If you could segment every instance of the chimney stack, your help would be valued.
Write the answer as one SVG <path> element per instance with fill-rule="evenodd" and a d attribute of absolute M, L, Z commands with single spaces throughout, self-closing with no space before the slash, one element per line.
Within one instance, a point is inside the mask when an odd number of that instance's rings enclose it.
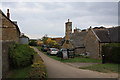
<path fill-rule="evenodd" d="M 68 19 L 68 22 L 70 22 L 70 19 Z"/>
<path fill-rule="evenodd" d="M 9 9 L 7 9 L 7 16 L 10 20 L 10 16 Z"/>

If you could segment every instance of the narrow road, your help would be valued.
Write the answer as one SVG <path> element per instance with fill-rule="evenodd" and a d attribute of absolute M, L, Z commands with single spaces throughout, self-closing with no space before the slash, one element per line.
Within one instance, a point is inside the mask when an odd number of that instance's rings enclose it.
<path fill-rule="evenodd" d="M 37 48 L 33 47 L 35 51 L 39 53 L 39 54 L 43 60 L 46 66 L 48 74 L 48 78 L 116 78 L 119 76 L 117 74 L 113 74 L 103 73 L 93 71 L 80 69 L 73 67 L 61 62 L 55 60 L 50 58 L 46 55 L 39 51 Z"/>

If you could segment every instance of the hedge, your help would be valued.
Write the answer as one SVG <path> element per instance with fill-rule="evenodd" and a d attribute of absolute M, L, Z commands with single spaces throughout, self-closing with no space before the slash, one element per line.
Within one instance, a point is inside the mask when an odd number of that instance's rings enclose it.
<path fill-rule="evenodd" d="M 103 45 L 102 48 L 102 54 L 106 55 L 105 56 L 105 62 L 119 63 L 120 63 L 120 58 L 119 60 L 120 56 L 120 43 L 111 43 L 109 44 Z"/>
<path fill-rule="evenodd" d="M 35 51 L 27 45 L 23 44 L 14 44 L 10 46 L 9 50 L 9 54 L 10 66 L 14 68 L 18 68 L 27 66 L 31 64 L 32 64 L 33 54 L 34 56 Z"/>

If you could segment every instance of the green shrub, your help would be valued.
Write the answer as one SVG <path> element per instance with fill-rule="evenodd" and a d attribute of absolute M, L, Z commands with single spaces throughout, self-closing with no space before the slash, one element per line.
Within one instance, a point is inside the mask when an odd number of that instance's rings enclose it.
<path fill-rule="evenodd" d="M 28 73 L 28 78 L 39 78 L 37 79 L 42 78 L 47 78 L 47 73 L 45 65 L 42 59 L 39 55 L 40 54 L 35 54 L 34 56 L 34 60 L 32 65 L 31 66 L 32 68 L 29 74 Z"/>
<path fill-rule="evenodd" d="M 28 65 L 32 64 L 32 61 L 34 53 L 35 53 L 34 50 L 27 45 L 23 44 L 14 44 L 10 46 L 9 51 L 9 55 L 10 63 L 11 67 L 15 68 L 24 67 Z"/>
<path fill-rule="evenodd" d="M 108 62 L 120 63 L 120 58 L 119 60 L 120 54 L 120 43 L 109 43 L 111 44 L 107 44 L 103 46 L 102 47 L 102 54 L 106 55 L 105 56 L 105 61 Z"/>
<path fill-rule="evenodd" d="M 37 41 L 35 40 L 30 40 L 29 43 L 30 46 L 37 46 Z"/>

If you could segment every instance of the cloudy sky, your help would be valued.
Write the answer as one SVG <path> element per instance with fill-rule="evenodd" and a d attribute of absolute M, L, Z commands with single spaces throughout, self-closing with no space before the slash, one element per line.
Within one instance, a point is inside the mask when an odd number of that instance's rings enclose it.
<path fill-rule="evenodd" d="M 25 33 L 28 37 L 33 38 L 40 38 L 46 34 L 51 37 L 63 37 L 65 34 L 65 22 L 67 22 L 67 19 L 71 19 L 69 20 L 72 21 L 73 25 L 72 27 L 73 29 L 77 27 L 77 28 L 84 29 L 89 28 L 90 26 L 94 27 L 95 26 L 104 26 L 108 27 L 113 26 L 117 26 L 118 18 L 118 2 L 63 2 L 65 1 L 61 2 L 20 2 L 12 1 L 14 2 L 9 2 L 5 1 L 7 2 L 2 2 L 2 10 L 6 15 L 6 11 L 9 7 L 10 11 L 10 15 L 11 20 L 19 22 L 18 23 L 18 25 L 22 33 Z"/>

